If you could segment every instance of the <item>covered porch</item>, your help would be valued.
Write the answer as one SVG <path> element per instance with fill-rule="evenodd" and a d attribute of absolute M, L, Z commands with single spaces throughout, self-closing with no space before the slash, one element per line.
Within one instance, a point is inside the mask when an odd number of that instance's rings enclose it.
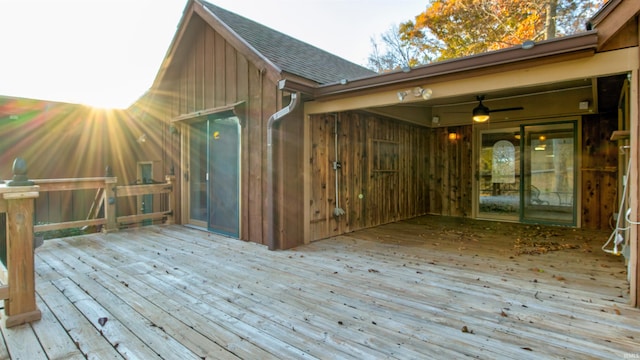
<path fill-rule="evenodd" d="M 609 233 L 591 230 L 479 221 L 470 219 L 426 216 L 346 234 L 285 251 L 268 251 L 266 247 L 176 225 L 151 226 L 105 234 L 95 234 L 51 240 L 36 250 L 36 293 L 42 320 L 2 330 L 0 358 L 27 359 L 120 358 L 211 359 L 240 358 L 402 358 L 621 358 L 638 355 L 637 341 L 640 337 L 640 310 L 630 306 L 626 266 L 621 258 L 599 250 Z"/>

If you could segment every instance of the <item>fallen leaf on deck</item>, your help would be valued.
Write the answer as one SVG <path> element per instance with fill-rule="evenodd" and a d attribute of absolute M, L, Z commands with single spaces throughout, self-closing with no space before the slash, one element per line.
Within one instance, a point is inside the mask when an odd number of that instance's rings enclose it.
<path fill-rule="evenodd" d="M 107 317 L 102 317 L 98 319 L 98 323 L 102 326 L 103 326 L 107 323 L 108 319 Z"/>
<path fill-rule="evenodd" d="M 468 329 L 468 328 L 466 325 L 462 327 L 461 331 L 464 333 L 468 333 L 472 334 L 474 333 L 473 330 Z"/>
<path fill-rule="evenodd" d="M 379 273 L 379 271 L 375 269 L 368 269 L 368 272 L 373 273 Z"/>

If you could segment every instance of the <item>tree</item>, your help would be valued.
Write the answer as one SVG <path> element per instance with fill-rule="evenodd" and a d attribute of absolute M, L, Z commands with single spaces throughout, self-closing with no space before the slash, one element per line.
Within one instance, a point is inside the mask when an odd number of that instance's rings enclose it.
<path fill-rule="evenodd" d="M 369 67 L 378 72 L 383 72 L 389 70 L 415 66 L 435 61 L 436 59 L 432 57 L 432 53 L 423 46 L 428 42 L 423 34 L 410 39 L 401 37 L 401 33 L 397 25 L 394 25 L 386 32 L 379 36 L 385 48 L 383 48 L 379 45 L 374 38 L 370 38 L 373 50 L 368 59 Z"/>
<path fill-rule="evenodd" d="M 606 0 L 431 0 L 430 4 L 423 13 L 416 16 L 414 21 L 410 20 L 391 29 L 381 37 L 385 52 L 381 52 L 378 45 L 374 43 L 374 53 L 369 57 L 371 67 L 372 59 L 394 59 L 395 61 L 380 62 L 389 69 L 466 56 L 513 46 L 520 44 L 527 40 L 539 41 L 572 34 L 585 30 L 587 21 Z"/>

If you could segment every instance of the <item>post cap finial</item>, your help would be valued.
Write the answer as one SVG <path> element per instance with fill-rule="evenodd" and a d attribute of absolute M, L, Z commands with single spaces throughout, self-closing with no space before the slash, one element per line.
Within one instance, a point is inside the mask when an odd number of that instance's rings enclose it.
<path fill-rule="evenodd" d="M 12 170 L 14 175 L 12 180 L 7 183 L 7 186 L 30 186 L 35 185 L 33 181 L 28 180 L 27 173 L 28 167 L 27 169 L 26 161 L 19 157 L 14 160 Z"/>

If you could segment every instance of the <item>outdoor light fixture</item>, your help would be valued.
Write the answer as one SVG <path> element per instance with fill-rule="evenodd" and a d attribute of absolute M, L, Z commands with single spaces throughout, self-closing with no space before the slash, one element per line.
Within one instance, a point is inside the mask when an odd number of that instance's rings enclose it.
<path fill-rule="evenodd" d="M 411 94 L 416 97 L 420 97 L 424 100 L 427 100 L 431 98 L 432 94 L 432 90 L 428 88 L 424 88 L 420 86 L 411 89 L 399 91 L 397 92 L 397 96 L 399 101 L 404 101 L 407 95 Z"/>
<path fill-rule="evenodd" d="M 484 106 L 482 102 L 484 99 L 484 95 L 478 95 L 476 98 L 479 102 L 478 106 L 473 109 L 472 113 L 472 117 L 473 121 L 480 122 L 484 122 L 490 120 L 490 112 L 506 112 L 511 111 L 524 110 L 524 107 L 521 106 L 505 108 L 495 109 L 490 110 L 488 107 Z"/>
<path fill-rule="evenodd" d="M 473 109 L 472 116 L 473 121 L 480 122 L 484 122 L 490 119 L 489 111 L 489 108 L 488 108 L 482 104 L 482 100 L 484 99 L 484 96 L 479 96 L 476 98 L 480 101 L 479 102 L 478 106 Z"/>
<path fill-rule="evenodd" d="M 535 46 L 535 42 L 531 40 L 526 40 L 528 41 L 523 42 L 521 46 L 523 50 L 524 49 L 527 50 L 531 49 Z"/>
<path fill-rule="evenodd" d="M 425 100 L 428 100 L 432 95 L 432 90 L 427 88 L 428 89 L 426 89 L 419 86 L 413 89 L 413 95 L 416 97 L 421 97 Z"/>

